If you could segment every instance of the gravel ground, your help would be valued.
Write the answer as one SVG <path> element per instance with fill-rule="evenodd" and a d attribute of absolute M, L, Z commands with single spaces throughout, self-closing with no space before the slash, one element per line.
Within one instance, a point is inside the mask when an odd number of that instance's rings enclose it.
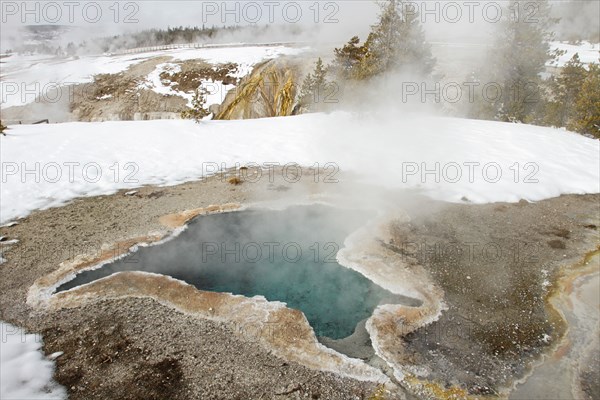
<path fill-rule="evenodd" d="M 58 358 L 56 380 L 68 388 L 71 399 L 268 399 L 272 398 L 293 399 L 305 398 L 316 399 L 366 399 L 375 389 L 375 385 L 342 378 L 335 375 L 313 371 L 293 363 L 288 363 L 270 354 L 262 347 L 236 339 L 232 326 L 198 319 L 177 312 L 150 299 L 135 299 L 104 301 L 79 309 L 61 310 L 53 316 L 54 321 L 42 331 L 47 352 L 63 351 L 64 355 Z"/>
<path fill-rule="evenodd" d="M 129 399 L 281 399 L 291 398 L 352 399 L 380 398 L 377 385 L 319 372 L 277 358 L 263 348 L 232 335 L 233 326 L 190 317 L 150 299 L 101 300 L 77 309 L 61 310 L 53 313 L 31 309 L 26 303 L 27 291 L 35 280 L 56 270 L 59 264 L 77 255 L 100 249 L 102 243 L 112 243 L 154 232 L 168 233 L 158 219 L 165 215 L 216 204 L 278 201 L 319 200 L 327 191 L 345 192 L 341 186 L 314 183 L 313 175 L 297 184 L 289 184 L 276 173 L 274 183 L 265 177 L 256 183 L 233 184 L 219 177 L 172 187 L 143 187 L 131 196 L 121 192 L 114 195 L 79 199 L 63 207 L 35 212 L 12 227 L 0 228 L 0 236 L 19 240 L 18 244 L 2 246 L 5 263 L 0 266 L 0 319 L 43 334 L 46 353 L 65 352 L 57 360 L 56 380 L 67 387 L 72 399 L 124 398 Z M 562 261 L 579 257 L 590 249 L 589 233 L 597 232 L 598 222 L 590 222 L 590 215 L 598 219 L 600 196 L 566 196 L 533 204 L 448 205 L 416 197 L 411 202 L 404 194 L 402 206 L 413 217 L 412 228 L 398 227 L 398 240 L 418 242 L 424 238 L 440 241 L 495 240 L 510 245 L 514 239 L 530 238 L 544 245 L 541 260 L 533 264 L 537 272 L 549 265 L 549 280 Z M 490 329 L 496 321 L 512 316 L 504 305 L 490 300 L 484 294 L 500 293 L 511 285 L 501 285 L 506 274 L 510 282 L 525 276 L 540 284 L 538 274 L 526 275 L 521 264 L 504 273 L 497 263 L 497 289 L 484 285 L 488 273 L 460 261 L 452 265 L 458 272 L 448 273 L 450 265 L 424 258 L 418 260 L 430 269 L 435 279 L 447 292 L 447 300 L 451 307 L 440 325 L 466 313 L 473 321 L 481 316 L 477 310 L 485 309 L 491 316 L 485 326 Z M 433 357 L 431 341 L 420 331 L 410 338 L 411 349 L 422 362 L 432 368 L 434 378 L 480 384 L 480 380 L 469 380 L 465 372 L 474 368 L 495 378 L 487 358 L 465 359 L 465 346 L 476 345 L 485 356 L 509 339 L 501 335 L 490 341 L 474 335 L 456 345 L 435 348 L 444 357 Z M 539 302 L 522 304 L 534 307 L 535 327 L 544 315 Z M 525 355 L 509 348 L 502 356 L 512 363 Z M 398 392 L 385 398 L 407 398 L 406 394 Z M 486 307 L 476 307 L 481 300 Z M 345 195 L 354 193 L 355 186 Z"/>
<path fill-rule="evenodd" d="M 559 343 L 566 328 L 563 318 L 547 303 L 557 280 L 575 270 L 586 254 L 598 249 L 600 245 L 600 195 L 564 196 L 534 203 L 468 205 L 464 204 L 444 205 L 433 203 L 428 207 L 418 206 L 407 212 L 412 216 L 410 223 L 398 223 L 393 227 L 394 237 L 391 247 L 408 260 L 425 266 L 436 284 L 443 289 L 448 308 L 437 321 L 408 335 L 405 339 L 408 358 L 413 364 L 427 367 L 427 379 L 439 382 L 444 386 L 458 385 L 477 395 L 499 393 L 501 389 L 510 386 L 515 377 L 523 377 L 535 359 Z M 599 387 L 597 378 L 582 385 L 586 387 Z"/>

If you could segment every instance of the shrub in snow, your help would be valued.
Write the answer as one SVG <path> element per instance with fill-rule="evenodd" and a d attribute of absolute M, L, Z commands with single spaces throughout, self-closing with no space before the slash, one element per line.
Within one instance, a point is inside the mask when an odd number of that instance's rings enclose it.
<path fill-rule="evenodd" d="M 206 97 L 208 92 L 205 88 L 201 87 L 196 90 L 192 102 L 192 108 L 190 108 L 181 112 L 181 117 L 184 119 L 194 119 L 198 123 L 204 118 L 209 115 L 210 115 L 210 111 L 206 107 Z"/>

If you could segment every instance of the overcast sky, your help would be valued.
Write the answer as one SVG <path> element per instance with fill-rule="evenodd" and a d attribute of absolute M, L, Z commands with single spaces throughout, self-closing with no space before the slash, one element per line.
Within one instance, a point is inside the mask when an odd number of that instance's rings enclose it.
<path fill-rule="evenodd" d="M 178 26 L 221 26 L 226 25 L 269 24 L 304 27 L 310 39 L 329 42 L 345 41 L 355 34 L 364 39 L 371 25 L 376 21 L 378 10 L 377 2 L 373 0 L 351 1 L 197 1 L 184 1 L 150 0 L 134 1 L 52 1 L 1 1 L 2 36 L 6 36 L 20 26 L 42 24 L 77 26 L 82 28 L 74 39 L 81 39 L 87 36 L 106 36 L 152 28 L 163 28 Z M 483 43 L 490 41 L 491 33 L 499 20 L 498 11 L 507 1 L 466 1 L 409 1 L 421 14 L 429 40 L 438 41 Z M 578 4 L 587 4 L 587 8 L 581 7 L 580 16 L 587 21 L 576 22 L 572 25 L 598 24 L 598 0 L 579 0 Z M 527 0 L 520 3 L 527 6 Z"/>

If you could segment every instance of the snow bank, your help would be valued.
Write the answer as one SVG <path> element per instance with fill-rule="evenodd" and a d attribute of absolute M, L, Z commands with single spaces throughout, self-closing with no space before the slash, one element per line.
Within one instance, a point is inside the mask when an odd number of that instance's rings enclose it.
<path fill-rule="evenodd" d="M 37 96 L 48 96 L 48 100 L 54 100 L 49 93 L 57 87 L 68 85 L 92 82 L 95 74 L 114 74 L 125 70 L 132 65 L 141 62 L 151 57 L 130 56 L 118 57 L 96 56 L 89 56 L 78 58 L 52 58 L 40 59 L 40 56 L 27 56 L 14 55 L 4 59 L 5 63 L 2 67 L 2 85 L 0 85 L 0 101 L 3 108 L 28 104 L 34 102 Z"/>
<path fill-rule="evenodd" d="M 297 48 L 282 46 L 242 46 L 240 47 L 221 47 L 194 49 L 182 49 L 160 53 L 163 55 L 173 56 L 175 60 L 183 61 L 197 59 L 201 59 L 209 63 L 213 64 L 234 63 L 244 65 L 248 68 L 262 61 L 278 57 L 282 55 L 293 55 L 300 54 L 308 48 Z M 247 69 L 242 71 L 243 75 L 247 75 L 250 71 Z"/>
<path fill-rule="evenodd" d="M 356 172 L 359 178 L 370 183 L 391 188 L 417 188 L 434 198 L 455 202 L 466 200 L 476 203 L 501 201 L 514 202 L 524 199 L 534 201 L 557 196 L 564 193 L 600 193 L 600 142 L 563 130 L 526 125 L 452 118 L 439 118 L 422 115 L 385 117 L 338 112 L 331 114 L 320 114 L 241 121 L 206 121 L 200 124 L 185 120 L 130 121 L 95 123 L 73 123 L 42 125 L 24 125 L 11 127 L 8 136 L 0 138 L 0 157 L 2 161 L 0 223 L 26 215 L 33 210 L 60 205 L 77 197 L 108 194 L 120 189 L 139 187 L 146 184 L 171 185 L 200 178 L 214 172 L 217 166 L 234 167 L 236 163 L 295 163 L 307 166 L 336 163 L 342 171 Z"/>
<path fill-rule="evenodd" d="M 52 381 L 54 367 L 53 362 L 45 358 L 41 350 L 41 343 L 39 335 L 25 334 L 23 330 L 7 323 L 0 321 L 0 326 L 2 337 L 0 344 L 0 398 L 8 400 L 61 399 L 67 398 L 65 389 Z"/>

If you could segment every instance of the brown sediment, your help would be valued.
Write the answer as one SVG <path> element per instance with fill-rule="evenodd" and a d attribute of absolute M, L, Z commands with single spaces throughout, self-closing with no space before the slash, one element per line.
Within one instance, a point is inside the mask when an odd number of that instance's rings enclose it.
<path fill-rule="evenodd" d="M 598 379 L 600 368 L 600 363 L 591 361 L 600 351 L 600 345 L 597 339 L 600 333 L 597 316 L 591 318 L 589 312 L 597 315 L 599 305 L 596 299 L 600 289 L 596 284 L 591 287 L 587 279 L 600 276 L 600 246 L 595 250 L 587 253 L 572 265 L 567 265 L 561 268 L 560 275 L 546 297 L 546 304 L 554 323 L 562 328 L 562 334 L 551 349 L 534 365 L 529 374 L 514 384 L 514 399 L 525 399 L 534 394 L 541 396 L 556 396 L 557 398 L 596 399 L 600 390 Z M 586 290 L 592 290 L 596 298 L 590 303 L 583 298 L 579 298 L 578 292 L 587 286 Z"/>
<path fill-rule="evenodd" d="M 551 315 L 552 321 L 562 328 L 560 331 L 560 336 L 563 336 L 567 328 L 567 322 L 558 304 L 560 302 L 572 306 L 568 296 L 573 293 L 574 287 L 574 281 L 584 276 L 597 272 L 597 266 L 591 264 L 591 260 L 596 256 L 600 254 L 600 245 L 596 250 L 590 251 L 583 256 L 580 261 L 573 265 L 561 268 L 560 275 L 546 297 L 545 302 Z M 561 345 L 555 354 L 560 357 L 561 356 Z"/>
<path fill-rule="evenodd" d="M 47 275 L 40 277 L 29 289 L 27 301 L 30 306 L 37 307 L 43 304 L 52 291 L 62 282 L 82 271 L 111 260 L 127 253 L 133 247 L 143 243 L 148 244 L 157 242 L 164 237 L 160 235 L 149 235 L 116 242 L 118 243 L 104 245 L 99 253 L 95 252 L 92 254 L 82 254 L 77 256 L 72 260 L 66 261 L 60 264 L 58 269 Z"/>
<path fill-rule="evenodd" d="M 569 296 L 573 293 L 575 280 L 587 275 L 592 274 L 597 272 L 597 266 L 590 263 L 592 259 L 600 254 L 600 245 L 598 248 L 585 254 L 579 262 L 571 266 L 566 266 L 561 269 L 561 274 L 556 283 L 545 298 L 545 302 L 550 312 L 552 321 L 562 328 L 559 331 L 561 338 L 568 328 L 566 319 L 558 304 L 561 302 L 571 307 L 572 305 Z M 562 357 L 567 350 L 569 345 L 568 340 L 567 343 L 561 344 L 555 354 L 556 357 Z"/>
<path fill-rule="evenodd" d="M 152 244 L 164 239 L 172 231 L 166 231 L 123 240 L 116 243 L 104 244 L 99 252 L 78 255 L 73 259 L 61 263 L 58 269 L 47 275 L 40 277 L 29 289 L 27 300 L 28 304 L 36 307 L 42 305 L 56 287 L 78 273 L 102 264 L 126 254 L 135 246 Z M 183 211 L 179 213 L 166 215 L 159 218 L 160 224 L 172 230 L 183 226 L 197 216 L 233 211 L 239 209 L 241 205 L 234 203 L 220 205 L 211 205 L 206 207 Z"/>
<path fill-rule="evenodd" d="M 600 388 L 598 381 L 598 366 L 586 365 L 585 358 L 593 355 L 585 355 L 584 351 L 600 353 L 600 349 L 597 338 L 600 333 L 598 325 L 595 328 L 595 332 L 591 332 L 596 338 L 596 342 L 581 348 L 577 349 L 577 345 L 573 340 L 581 339 L 582 332 L 570 332 L 579 328 L 569 323 L 564 313 L 565 308 L 579 318 L 585 318 L 585 315 L 578 315 L 571 299 L 575 294 L 575 290 L 579 288 L 575 283 L 587 277 L 598 275 L 600 271 L 600 245 L 596 250 L 589 252 L 577 263 L 570 268 L 563 268 L 562 275 L 558 280 L 554 290 L 550 292 L 546 299 L 547 304 L 553 311 L 553 317 L 561 320 L 560 322 L 563 327 L 562 339 L 554 352 L 550 354 L 551 359 L 557 362 L 564 358 L 568 358 L 572 361 L 568 364 L 573 378 L 570 386 L 570 390 L 575 399 L 592 399 L 596 397 Z M 591 377 L 586 377 L 582 371 L 586 367 L 592 371 Z M 588 305 L 598 310 L 598 303 Z M 584 386 L 589 387 L 591 393 L 585 393 Z M 570 353 L 575 350 L 575 354 Z M 597 288 L 596 293 L 600 292 Z"/>
<path fill-rule="evenodd" d="M 233 203 L 229 204 L 219 205 L 214 205 L 202 208 L 192 210 L 188 210 L 178 213 L 165 215 L 159 218 L 159 222 L 164 226 L 170 228 L 177 228 L 183 226 L 196 217 L 200 215 L 205 215 L 213 213 L 218 213 L 234 211 L 240 209 L 241 205 Z"/>
<path fill-rule="evenodd" d="M 462 388 L 456 386 L 444 387 L 437 383 L 419 379 L 411 375 L 404 378 L 413 392 L 418 394 L 427 398 L 433 398 L 441 400 L 463 400 L 487 398 L 487 396 L 475 396 L 469 395 L 468 391 Z"/>
<path fill-rule="evenodd" d="M 233 322 L 238 328 L 238 333 L 251 342 L 258 342 L 278 356 L 291 362 L 296 362 L 316 370 L 334 372 L 344 376 L 360 380 L 387 382 L 387 377 L 377 369 L 368 366 L 361 361 L 348 358 L 319 344 L 313 331 L 302 312 L 287 308 L 283 303 L 269 302 L 263 298 L 249 298 L 223 293 L 201 291 L 183 282 L 164 276 L 139 272 L 123 272 L 52 296 L 47 304 L 54 310 L 65 308 L 78 308 L 102 299 L 143 298 L 150 298 L 184 313 L 209 320 Z"/>
<path fill-rule="evenodd" d="M 199 60 L 179 61 L 173 60 L 173 64 L 180 65 L 181 72 L 164 71 L 159 75 L 161 80 L 169 82 L 174 90 L 187 93 L 193 92 L 201 86 L 203 81 L 222 82 L 223 85 L 236 85 L 239 79 L 233 76 L 237 71 L 239 67 L 236 63 L 228 63 L 216 65 L 208 64 Z"/>

